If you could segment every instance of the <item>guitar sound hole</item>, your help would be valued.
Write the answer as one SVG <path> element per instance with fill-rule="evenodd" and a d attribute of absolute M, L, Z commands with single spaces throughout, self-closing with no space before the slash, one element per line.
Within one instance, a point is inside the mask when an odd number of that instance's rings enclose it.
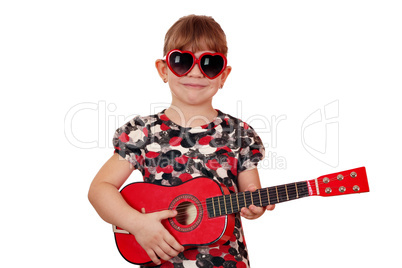
<path fill-rule="evenodd" d="M 183 225 L 188 225 L 192 223 L 196 220 L 197 215 L 197 211 L 196 207 L 193 203 L 186 201 L 179 204 L 176 209 L 178 213 L 176 216 L 176 218 L 177 222 Z"/>

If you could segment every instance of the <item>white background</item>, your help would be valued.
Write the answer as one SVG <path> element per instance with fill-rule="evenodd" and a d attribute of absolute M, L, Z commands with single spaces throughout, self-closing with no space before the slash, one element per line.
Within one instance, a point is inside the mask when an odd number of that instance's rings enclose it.
<path fill-rule="evenodd" d="M 163 39 L 168 28 L 180 17 L 191 13 L 212 15 L 226 31 L 229 47 L 228 61 L 233 70 L 225 86 L 216 96 L 214 106 L 225 112 L 242 118 L 256 128 L 267 147 L 267 160 L 260 170 L 261 182 L 264 187 L 302 180 L 313 179 L 321 175 L 366 165 L 371 193 L 329 198 L 314 197 L 278 205 L 275 210 L 254 221 L 243 220 L 252 267 L 292 267 L 300 265 L 314 267 L 395 266 L 400 260 L 401 227 L 400 192 L 402 187 L 399 162 L 401 158 L 400 96 L 402 63 L 401 8 L 398 1 L 238 1 L 79 1 L 3 1 L 0 5 L 0 40 L 1 136 L 2 161 L 0 195 L 1 217 L 0 262 L 3 267 L 133 267 L 120 256 L 115 246 L 111 226 L 100 219 L 87 200 L 87 192 L 91 181 L 101 166 L 112 154 L 111 138 L 115 129 L 135 114 L 150 114 L 169 104 L 170 98 L 169 89 L 158 76 L 154 67 L 155 60 L 162 56 Z M 318 115 L 327 105 L 329 116 L 324 115 L 307 129 L 303 123 L 313 114 Z M 135 173 L 129 181 L 141 180 L 140 173 Z M 313 157 L 311 148 L 318 150 Z M 283 118 L 275 124 L 275 118 Z"/>

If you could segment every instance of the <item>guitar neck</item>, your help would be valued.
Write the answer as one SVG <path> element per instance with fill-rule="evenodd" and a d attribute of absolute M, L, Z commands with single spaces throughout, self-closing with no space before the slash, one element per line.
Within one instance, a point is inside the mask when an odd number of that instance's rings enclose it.
<path fill-rule="evenodd" d="M 262 207 L 309 196 L 331 196 L 369 192 L 369 187 L 365 167 L 361 167 L 353 169 L 321 176 L 316 179 L 286 184 L 260 189 L 254 192 L 243 192 L 226 195 L 217 196 L 206 199 L 207 208 L 209 217 L 216 217 L 239 212 L 243 207 L 247 207 L 253 205 Z"/>
<path fill-rule="evenodd" d="M 251 205 L 262 207 L 305 197 L 312 195 L 310 181 L 302 181 L 300 182 L 292 183 L 259 189 L 253 192 L 240 192 L 227 195 L 215 196 L 206 200 L 207 208 L 209 217 L 216 217 L 239 212 L 244 207 L 248 207 Z"/>

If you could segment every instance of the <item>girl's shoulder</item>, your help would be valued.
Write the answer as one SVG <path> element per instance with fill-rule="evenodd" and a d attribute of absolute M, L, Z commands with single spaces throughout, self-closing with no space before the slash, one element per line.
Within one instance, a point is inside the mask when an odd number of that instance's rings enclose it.
<path fill-rule="evenodd" d="M 241 119 L 226 113 L 224 113 L 218 110 L 218 117 L 220 117 L 221 118 L 223 123 L 229 125 L 227 126 L 238 128 L 242 128 L 246 130 L 251 129 L 253 128 L 246 123 L 246 122 Z"/>

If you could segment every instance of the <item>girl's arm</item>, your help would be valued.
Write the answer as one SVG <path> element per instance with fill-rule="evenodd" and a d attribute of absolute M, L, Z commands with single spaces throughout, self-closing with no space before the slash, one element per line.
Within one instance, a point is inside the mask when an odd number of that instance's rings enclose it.
<path fill-rule="evenodd" d="M 239 173 L 238 178 L 238 184 L 240 192 L 249 191 L 254 191 L 261 188 L 260 180 L 258 171 L 257 167 L 253 169 L 244 171 Z M 259 207 L 252 205 L 247 208 L 241 208 L 241 215 L 247 219 L 254 219 L 258 218 L 264 214 L 265 210 L 273 210 L 275 207 L 275 205 L 269 205 L 266 207 Z"/>
<path fill-rule="evenodd" d="M 126 203 L 119 191 L 120 188 L 130 175 L 134 169 L 130 163 L 117 154 L 114 154 L 103 166 L 93 180 L 89 190 L 88 197 L 91 203 L 94 207 L 101 218 L 107 222 L 120 227 L 128 231 L 135 236 L 137 241 L 144 249 L 155 264 L 160 264 L 158 257 L 167 260 L 178 255 L 184 249 L 166 229 L 162 225 L 161 220 L 175 216 L 177 212 L 168 210 L 154 213 L 144 214 L 134 209 Z"/>

